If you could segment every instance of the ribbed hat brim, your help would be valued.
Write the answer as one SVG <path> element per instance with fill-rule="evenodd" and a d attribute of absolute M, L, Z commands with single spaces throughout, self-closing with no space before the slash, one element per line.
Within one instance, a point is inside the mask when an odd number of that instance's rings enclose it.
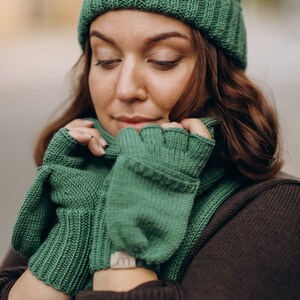
<path fill-rule="evenodd" d="M 247 60 L 246 32 L 241 5 L 239 0 L 143 0 L 84 0 L 83 3 L 78 26 L 78 39 L 83 50 L 89 33 L 90 25 L 96 17 L 107 11 L 118 9 L 138 9 L 144 11 L 157 12 L 180 20 L 201 31 L 206 36 L 212 40 L 216 46 L 222 48 L 224 52 L 238 62 L 242 68 L 246 68 Z"/>

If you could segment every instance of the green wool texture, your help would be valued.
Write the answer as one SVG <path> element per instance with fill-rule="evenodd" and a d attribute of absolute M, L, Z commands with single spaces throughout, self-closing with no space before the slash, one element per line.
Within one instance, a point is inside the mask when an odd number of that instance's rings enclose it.
<path fill-rule="evenodd" d="M 247 65 L 247 49 L 246 32 L 243 14 L 240 0 L 146 0 L 84 0 L 82 6 L 78 28 L 78 38 L 82 49 L 85 49 L 86 40 L 88 39 L 90 25 L 96 17 L 108 11 L 119 9 L 137 9 L 143 11 L 155 12 L 176 18 L 196 29 L 200 30 L 203 34 L 212 40 L 216 46 L 222 48 L 226 54 L 236 60 L 244 70 Z"/>
<path fill-rule="evenodd" d="M 217 209 L 230 195 L 240 188 L 244 180 L 241 176 L 229 174 L 225 166 L 220 163 L 218 147 L 214 147 L 215 141 L 215 131 L 219 129 L 219 121 L 209 118 L 202 118 L 203 123 L 207 126 L 212 136 L 212 141 L 177 129 L 170 129 L 163 131 L 156 125 L 147 126 L 138 133 L 131 128 L 123 129 L 116 139 L 106 133 L 99 123 L 95 121 L 95 126 L 106 140 L 110 146 L 106 149 L 107 157 L 117 159 L 102 189 L 101 201 L 96 210 L 95 217 L 92 248 L 90 258 L 90 270 L 92 275 L 95 271 L 110 268 L 110 256 L 117 251 L 124 251 L 134 256 L 138 266 L 154 269 L 158 273 L 160 278 L 176 280 L 180 275 L 180 269 L 183 261 Z"/>
<path fill-rule="evenodd" d="M 110 187 L 107 205 L 107 220 L 108 232 L 118 250 L 123 250 L 149 265 L 159 265 L 170 257 L 179 246 L 184 236 L 195 197 L 199 187 L 199 176 L 208 160 L 214 147 L 214 141 L 206 139 L 198 135 L 190 134 L 182 129 L 172 128 L 164 130 L 158 125 L 144 127 L 140 133 L 130 128 L 123 130 L 117 138 L 120 145 L 120 154 L 116 162 Z"/>
<path fill-rule="evenodd" d="M 70 295 L 76 295 L 79 291 L 91 286 L 93 272 L 110 268 L 110 256 L 117 251 L 124 251 L 135 257 L 138 265 L 156 270 L 161 278 L 177 280 L 182 262 L 187 255 L 217 209 L 242 184 L 242 179 L 233 175 L 229 176 L 225 167 L 220 162 L 215 132 L 220 129 L 218 121 L 207 118 L 202 120 L 209 130 L 212 136 L 211 140 L 187 132 L 181 129 L 171 128 L 164 130 L 158 125 L 147 126 L 138 132 L 131 128 L 124 128 L 115 138 L 108 134 L 96 119 L 92 119 L 94 126 L 108 143 L 104 157 L 96 157 L 91 154 L 87 147 L 79 145 L 69 134 L 66 129 L 62 129 L 55 134 L 47 149 L 43 165 L 38 169 L 36 178 L 29 190 L 20 211 L 14 228 L 12 242 L 15 249 L 30 258 L 29 267 L 33 274 L 47 284 Z"/>
<path fill-rule="evenodd" d="M 137 265 L 158 270 L 160 264 L 168 260 L 179 246 L 184 238 L 189 218 L 200 184 L 200 176 L 214 148 L 215 141 L 204 138 L 196 134 L 190 134 L 183 129 L 171 128 L 164 130 L 158 125 L 148 125 L 138 132 L 132 128 L 125 128 L 118 135 L 117 142 L 120 153 L 112 170 L 108 184 L 103 190 L 103 197 L 106 208 L 102 207 L 96 210 L 93 244 L 91 256 L 91 273 L 101 269 L 108 269 L 111 254 L 117 251 L 122 251 L 136 257 Z M 213 134 L 213 128 L 210 128 Z"/>
<path fill-rule="evenodd" d="M 107 177 L 103 185 L 101 192 L 101 200 L 100 205 L 98 205 L 96 209 L 93 230 L 93 237 L 91 250 L 90 257 L 90 272 L 92 276 L 96 271 L 110 269 L 110 259 L 111 255 L 117 251 L 117 250 L 112 243 L 110 236 L 108 235 L 106 223 L 106 208 L 108 192 L 110 184 L 112 178 L 113 170 L 112 170 Z"/>
<path fill-rule="evenodd" d="M 78 144 L 76 140 L 70 136 L 65 128 L 55 134 L 49 145 L 44 157 L 44 163 L 38 170 L 36 179 L 28 192 L 20 211 L 14 228 L 12 242 L 15 249 L 30 258 L 29 267 L 33 274 L 45 283 L 70 295 L 75 295 L 90 284 L 91 278 L 89 274 L 89 257 L 92 240 L 92 231 L 95 208 L 98 203 L 101 187 L 110 169 L 100 161 L 90 155 L 87 148 Z M 52 222 L 57 219 L 56 223 Z"/>

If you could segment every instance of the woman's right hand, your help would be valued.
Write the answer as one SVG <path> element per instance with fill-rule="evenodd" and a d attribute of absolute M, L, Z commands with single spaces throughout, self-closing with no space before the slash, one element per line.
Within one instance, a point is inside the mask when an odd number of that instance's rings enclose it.
<path fill-rule="evenodd" d="M 47 285 L 33 275 L 28 268 L 16 282 L 11 289 L 9 293 L 8 300 L 38 300 L 42 299 L 51 300 L 70 300 L 71 296 L 67 295 L 62 292 L 55 289 L 48 285 Z"/>
<path fill-rule="evenodd" d="M 93 157 L 93 155 L 102 156 L 103 149 L 101 136 L 96 129 L 92 128 L 94 122 L 87 122 L 83 120 L 74 120 L 58 131 L 51 140 L 45 153 L 43 164 L 38 170 L 36 179 L 31 187 L 21 208 L 13 233 L 13 242 L 14 248 L 30 258 L 28 266 L 32 274 L 48 285 L 71 295 L 75 295 L 91 283 L 92 278 L 89 274 L 89 256 L 92 240 L 91 230 L 95 209 L 99 201 L 99 195 L 104 181 L 110 170 L 102 157 Z"/>
<path fill-rule="evenodd" d="M 102 156 L 105 154 L 105 150 L 104 150 L 107 146 L 108 145 L 106 141 L 102 137 L 97 129 L 93 128 L 93 122 L 91 121 L 80 119 L 75 119 L 66 125 L 65 127 L 68 131 L 69 134 L 82 145 L 86 145 L 93 155 L 98 156 Z"/>

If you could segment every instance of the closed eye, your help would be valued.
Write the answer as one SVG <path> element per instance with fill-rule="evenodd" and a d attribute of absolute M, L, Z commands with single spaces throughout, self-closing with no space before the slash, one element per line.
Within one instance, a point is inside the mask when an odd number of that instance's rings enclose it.
<path fill-rule="evenodd" d="M 182 58 L 181 56 L 180 58 L 179 58 L 175 60 L 151 60 L 153 59 L 148 60 L 148 63 L 150 63 L 156 68 L 160 70 L 167 71 L 165 70 L 170 70 L 177 66 L 180 62 Z"/>
<path fill-rule="evenodd" d="M 122 61 L 119 59 L 115 59 L 113 60 L 97 60 L 97 64 L 96 62 L 95 66 L 99 66 L 103 68 L 104 69 L 108 70 L 113 68 L 120 62 Z"/>

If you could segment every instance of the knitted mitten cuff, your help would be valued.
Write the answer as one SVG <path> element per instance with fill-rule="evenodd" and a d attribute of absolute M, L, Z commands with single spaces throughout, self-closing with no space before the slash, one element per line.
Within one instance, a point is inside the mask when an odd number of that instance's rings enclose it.
<path fill-rule="evenodd" d="M 93 212 L 86 210 L 72 210 L 58 209 L 57 212 L 59 222 L 51 231 L 47 239 L 34 254 L 29 261 L 29 268 L 34 275 L 48 285 L 67 294 L 74 295 L 85 288 L 90 280 L 89 275 L 89 264 L 88 260 L 89 256 L 91 241 L 91 233 L 93 221 Z"/>
<path fill-rule="evenodd" d="M 104 270 L 110 268 L 109 262 L 109 258 L 111 254 L 115 251 L 114 247 L 108 235 L 107 230 L 105 217 L 106 213 L 106 206 L 108 191 L 112 175 L 112 171 L 104 181 L 99 201 L 95 211 L 95 216 L 93 228 L 92 240 L 92 244 L 90 256 L 90 273 L 92 274 L 99 270 Z"/>
<path fill-rule="evenodd" d="M 102 220 L 101 218 L 95 221 L 94 233 L 92 248 L 90 256 L 90 272 L 92 275 L 97 271 L 110 269 L 110 258 L 112 254 L 116 252 L 116 250 L 109 237 L 107 231 L 106 225 L 103 218 Z"/>

